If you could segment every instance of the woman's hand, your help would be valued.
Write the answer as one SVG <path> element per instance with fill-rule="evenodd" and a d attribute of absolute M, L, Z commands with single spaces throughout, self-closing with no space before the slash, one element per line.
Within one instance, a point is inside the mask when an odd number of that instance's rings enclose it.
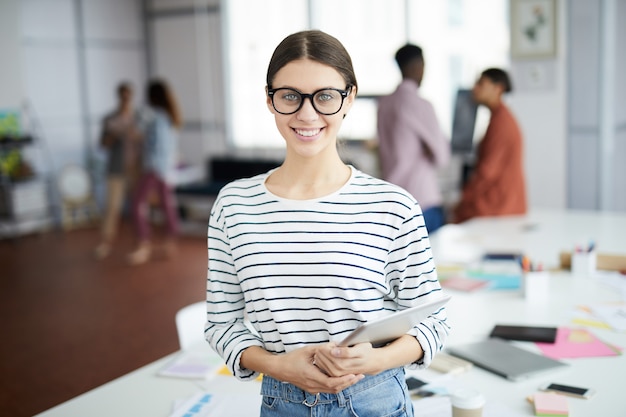
<path fill-rule="evenodd" d="M 347 374 L 376 374 L 384 370 L 381 366 L 381 361 L 379 355 L 381 350 L 372 347 L 371 343 L 363 343 L 355 345 L 351 347 L 340 346 L 332 342 L 324 345 L 318 346 L 317 351 L 314 357 L 314 362 L 316 366 L 329 376 L 338 377 Z"/>
<path fill-rule="evenodd" d="M 419 360 L 423 355 L 422 347 L 414 336 L 405 335 L 382 347 L 375 348 L 369 343 L 362 343 L 350 347 L 340 346 L 333 342 L 317 346 L 317 351 L 314 356 L 314 363 L 326 374 L 333 377 L 338 377 L 348 374 L 357 374 L 374 375 L 389 369 L 405 365 Z"/>
<path fill-rule="evenodd" d="M 363 374 L 344 373 L 340 375 L 332 376 L 322 371 L 313 361 L 319 346 L 308 346 L 280 355 L 273 355 L 259 347 L 253 346 L 244 351 L 241 360 L 244 367 L 265 373 L 281 381 L 288 382 L 310 393 L 316 394 L 321 392 L 328 393 L 337 393 L 363 379 Z"/>

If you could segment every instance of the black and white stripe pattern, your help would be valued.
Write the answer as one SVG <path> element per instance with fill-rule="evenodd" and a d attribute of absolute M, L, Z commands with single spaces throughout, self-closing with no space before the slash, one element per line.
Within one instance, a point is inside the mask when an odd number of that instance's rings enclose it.
<path fill-rule="evenodd" d="M 283 353 L 305 345 L 338 340 L 364 322 L 419 303 L 440 290 L 427 234 L 420 208 L 413 198 L 400 188 L 353 169 L 351 180 L 336 193 L 319 199 L 302 201 L 282 199 L 268 192 L 264 185 L 267 174 L 233 182 L 222 189 L 212 209 L 208 233 L 208 281 L 207 288 L 208 318 L 206 337 L 210 344 L 226 361 L 230 369 L 239 378 L 254 378 L 255 374 L 239 367 L 239 356 L 244 349 L 252 345 L 262 346 L 270 352 Z M 426 351 L 421 365 L 428 365 L 434 353 L 441 348 L 448 331 L 444 309 L 411 330 Z M 243 324 L 244 312 L 259 335 L 254 334 Z"/>

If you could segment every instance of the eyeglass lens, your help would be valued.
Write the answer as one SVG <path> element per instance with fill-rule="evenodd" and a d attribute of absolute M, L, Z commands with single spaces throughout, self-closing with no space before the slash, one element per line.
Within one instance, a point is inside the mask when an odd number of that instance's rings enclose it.
<path fill-rule="evenodd" d="M 319 90 L 312 94 L 303 94 L 295 90 L 288 88 L 280 88 L 275 90 L 272 96 L 272 102 L 275 109 L 279 112 L 285 114 L 291 114 L 296 112 L 302 107 L 304 98 L 309 98 L 314 108 L 319 114 L 330 115 L 337 113 L 342 107 L 344 97 L 340 90 L 330 89 Z"/>

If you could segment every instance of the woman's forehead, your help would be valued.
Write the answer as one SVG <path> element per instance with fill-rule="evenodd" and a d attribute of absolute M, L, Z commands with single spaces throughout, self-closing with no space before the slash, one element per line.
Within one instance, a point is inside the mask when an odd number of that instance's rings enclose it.
<path fill-rule="evenodd" d="M 330 66 L 308 59 L 302 59 L 289 62 L 276 73 L 272 83 L 272 88 L 290 87 L 300 90 L 316 90 L 322 88 L 331 87 L 343 89 L 346 87 L 344 79 L 336 69 Z"/>

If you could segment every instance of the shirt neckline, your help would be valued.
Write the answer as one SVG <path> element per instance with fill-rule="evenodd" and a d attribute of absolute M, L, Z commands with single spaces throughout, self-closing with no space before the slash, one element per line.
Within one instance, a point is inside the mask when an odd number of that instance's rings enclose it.
<path fill-rule="evenodd" d="M 291 199 L 279 196 L 273 193 L 267 188 L 266 183 L 267 179 L 276 168 L 271 170 L 266 173 L 262 180 L 262 187 L 265 193 L 282 202 L 290 204 L 294 204 L 301 205 L 319 202 L 319 201 L 327 199 L 339 194 L 347 187 L 351 184 L 354 178 L 356 173 L 356 169 L 352 165 L 348 165 L 351 171 L 350 175 L 346 182 L 339 188 L 335 191 L 331 193 L 318 197 L 310 199 Z"/>

